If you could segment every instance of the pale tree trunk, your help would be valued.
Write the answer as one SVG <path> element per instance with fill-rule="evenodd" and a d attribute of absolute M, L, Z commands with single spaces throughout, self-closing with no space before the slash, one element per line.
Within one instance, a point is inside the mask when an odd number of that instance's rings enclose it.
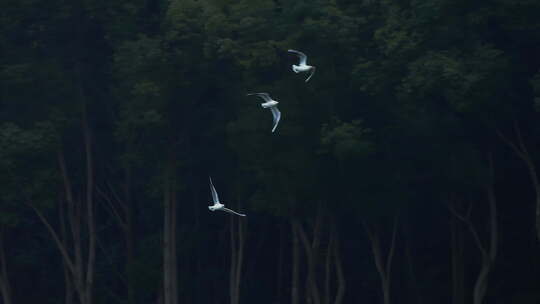
<path fill-rule="evenodd" d="M 229 278 L 229 289 L 230 303 L 235 304 L 236 302 L 235 286 L 236 278 L 236 272 L 237 266 L 236 268 L 237 258 L 237 240 L 236 236 L 235 229 L 234 217 L 230 216 L 230 244 L 231 254 Z"/>
<path fill-rule="evenodd" d="M 164 304 L 177 304 L 178 300 L 176 250 L 176 205 L 175 182 L 175 161 L 174 157 L 170 157 L 166 165 L 164 179 L 164 221 L 163 244 L 163 294 Z"/>
<path fill-rule="evenodd" d="M 464 245 L 463 232 L 461 228 L 457 224 L 456 220 L 453 216 L 450 220 L 451 230 L 451 256 L 452 278 L 452 304 L 460 304 L 464 303 L 465 299 L 464 274 Z"/>
<path fill-rule="evenodd" d="M 169 177 L 165 175 L 164 198 L 164 218 L 163 241 L 163 285 L 163 294 L 164 304 L 171 304 L 171 290 L 170 267 L 171 269 L 170 260 L 170 220 L 170 201 L 169 196 L 170 194 Z"/>
<path fill-rule="evenodd" d="M 135 253 L 133 231 L 133 207 L 131 187 L 132 177 L 132 169 L 129 165 L 124 168 L 125 178 L 123 186 L 123 195 L 119 195 L 114 186 L 107 182 L 107 189 L 101 189 L 98 185 L 96 188 L 97 192 L 102 198 L 108 208 L 107 209 L 119 226 L 124 236 L 125 248 L 126 252 L 125 257 L 124 273 L 127 278 L 127 284 L 126 291 L 129 304 L 135 304 L 135 298 L 134 279 L 133 270 Z"/>
<path fill-rule="evenodd" d="M 64 155 L 61 148 L 57 154 L 59 167 L 63 182 L 65 199 L 64 200 L 67 205 L 67 211 L 64 207 L 62 200 L 60 200 L 59 205 L 61 232 L 61 239 L 40 211 L 29 203 L 30 207 L 34 210 L 51 235 L 62 256 L 62 262 L 64 266 L 65 288 L 65 303 L 73 303 L 73 288 L 78 298 L 80 303 L 85 303 L 86 299 L 84 287 L 82 280 L 83 276 L 82 246 L 81 235 L 81 212 L 80 201 L 75 202 L 70 180 L 67 172 L 67 168 Z M 67 225 L 71 233 L 74 257 L 70 256 L 67 249 L 70 245 L 67 235 Z M 66 215 L 68 219 L 67 224 L 65 219 Z"/>
<path fill-rule="evenodd" d="M 240 296 L 240 290 L 242 274 L 242 270 L 244 253 L 245 236 L 244 234 L 245 232 L 243 228 L 244 226 L 244 221 L 239 218 L 237 218 L 238 226 L 238 256 L 237 254 L 238 260 L 236 266 L 236 282 L 235 286 L 236 300 L 236 304 L 240 303 L 239 302 Z"/>
<path fill-rule="evenodd" d="M 322 209 L 320 204 L 319 204 L 316 221 L 313 228 L 313 239 L 311 244 L 301 223 L 297 223 L 298 232 L 307 256 L 308 271 L 306 285 L 306 302 L 309 304 L 321 304 L 320 294 L 316 279 L 316 268 L 320 242 L 320 234 L 322 218 Z"/>
<path fill-rule="evenodd" d="M 166 188 L 165 198 L 166 202 L 165 219 L 165 228 L 164 239 L 166 236 L 167 244 L 166 252 L 164 252 L 164 256 L 167 260 L 167 267 L 164 272 L 165 277 L 164 279 L 166 290 L 164 290 L 165 294 L 165 304 L 178 304 L 178 298 L 177 259 L 176 232 L 177 222 L 176 175 L 176 160 L 173 152 L 171 152 L 167 166 L 167 171 L 165 184 Z"/>
<path fill-rule="evenodd" d="M 69 270 L 68 266 L 64 258 L 62 261 L 65 286 L 65 304 L 73 304 L 73 294 L 74 292 L 72 279 Z M 59 201 L 59 216 L 61 228 L 61 240 L 65 245 L 68 241 L 67 230 L 65 215 L 65 208 L 62 202 L 61 198 Z"/>
<path fill-rule="evenodd" d="M 65 276 L 67 276 L 66 287 L 66 303 L 71 302 L 71 294 L 70 290 L 73 286 L 80 304 L 92 304 L 92 294 L 94 273 L 96 232 L 94 214 L 94 199 L 93 195 L 94 191 L 94 169 L 91 134 L 87 119 L 86 105 L 80 88 L 81 100 L 83 100 L 83 114 L 82 125 L 84 141 L 86 180 L 84 200 L 80 199 L 75 200 L 73 193 L 72 185 L 68 174 L 64 156 L 61 148 L 58 152 L 58 162 L 63 182 L 65 199 L 68 208 L 65 210 L 62 205 L 60 212 L 67 215 L 72 238 L 71 250 L 68 250 L 69 244 L 66 231 L 60 233 L 64 236 L 59 236 L 58 234 L 39 210 L 32 205 L 30 201 L 26 203 L 34 210 L 51 235 L 62 256 L 65 269 Z M 83 244 L 82 232 L 84 223 L 87 227 L 87 233 L 84 238 L 88 243 Z M 61 229 L 65 229 L 65 218 L 62 214 L 61 221 Z M 83 222 L 83 201 L 86 205 L 86 216 Z M 83 258 L 83 248 L 87 248 L 86 261 Z M 74 253 L 74 257 L 69 254 L 70 251 Z"/>
<path fill-rule="evenodd" d="M 332 273 L 331 269 L 333 254 L 333 246 L 334 238 L 332 234 L 331 234 L 327 245 L 325 257 L 325 273 L 324 296 L 324 304 L 330 304 L 331 290 L 331 279 Z"/>
<path fill-rule="evenodd" d="M 284 252 L 284 239 L 285 241 L 284 235 L 285 227 L 281 223 L 279 231 L 279 239 L 278 260 L 277 271 L 278 271 L 277 275 L 276 294 L 276 303 L 281 303 L 282 301 L 283 274 Z"/>
<path fill-rule="evenodd" d="M 298 224 L 296 219 L 291 219 L 292 251 L 292 267 L 291 290 L 291 304 L 299 304 L 299 265 L 300 261 L 299 256 L 299 241 L 298 230 L 297 228 Z"/>
<path fill-rule="evenodd" d="M 80 279 L 82 276 L 79 271 L 81 267 L 73 261 L 73 258 L 69 254 L 67 250 L 67 244 L 63 243 L 54 229 L 49 223 L 40 211 L 36 208 L 30 203 L 27 204 L 34 210 L 36 214 L 47 229 L 51 235 L 61 254 L 64 262 L 68 269 L 69 276 L 71 280 L 74 280 L 75 288 L 78 297 L 81 304 L 86 304 L 86 300 L 84 291 L 84 287 L 81 283 Z"/>
<path fill-rule="evenodd" d="M 12 298 L 10 282 L 8 275 L 7 268 L 7 262 L 5 254 L 4 237 L 4 227 L 0 227 L 0 285 L 0 290 L 2 295 L 3 303 L 6 304 L 12 304 Z"/>
<path fill-rule="evenodd" d="M 392 263 L 395 249 L 397 229 L 398 224 L 397 215 L 396 215 L 394 220 L 391 239 L 390 248 L 386 258 L 386 262 L 385 263 L 380 242 L 380 236 L 378 232 L 374 229 L 370 229 L 366 221 L 362 222 L 370 240 L 375 263 L 375 265 L 381 279 L 381 287 L 383 295 L 383 304 L 391 304 L 391 277 Z"/>
<path fill-rule="evenodd" d="M 403 225 L 403 229 L 405 232 L 405 236 L 404 240 L 405 244 L 405 254 L 407 266 L 407 274 L 409 283 L 408 287 L 414 297 L 413 302 L 419 304 L 423 303 L 422 295 L 418 284 L 418 280 L 417 275 L 415 269 L 415 265 L 412 252 L 413 242 L 412 235 L 412 230 L 410 222 L 410 218 L 407 214 L 405 223 Z"/>
<path fill-rule="evenodd" d="M 86 304 L 93 303 L 94 263 L 95 265 L 96 237 L 96 233 L 94 215 L 94 175 L 93 171 L 94 169 L 92 147 L 92 143 L 91 132 L 88 124 L 86 104 L 84 102 L 83 121 L 83 130 L 85 143 L 86 165 L 86 174 L 87 172 L 86 181 L 87 181 L 86 188 L 87 219 L 88 231 L 88 255 L 86 271 L 86 285 L 85 289 L 86 297 Z"/>
<path fill-rule="evenodd" d="M 341 260 L 341 254 L 339 248 L 339 239 L 337 235 L 335 220 L 331 218 L 329 235 L 328 236 L 328 243 L 326 251 L 325 270 L 324 299 L 324 304 L 341 304 L 345 295 L 345 276 L 343 273 L 343 266 Z M 335 297 L 331 297 L 334 293 L 331 289 L 335 286 Z M 332 271 L 332 267 L 334 267 L 334 271 Z M 335 281 L 335 284 L 331 283 Z"/>
<path fill-rule="evenodd" d="M 339 239 L 336 232 L 336 228 L 333 226 L 332 233 L 332 238 L 335 240 L 332 242 L 333 246 L 334 264 L 336 269 L 337 283 L 337 291 L 335 299 L 333 304 L 342 304 L 345 293 L 346 287 L 345 275 L 344 277 L 342 262 L 341 258 L 340 245 Z"/>
<path fill-rule="evenodd" d="M 230 304 L 238 304 L 240 300 L 241 281 L 242 275 L 242 269 L 244 261 L 245 228 L 245 224 L 243 220 L 234 216 L 230 216 L 230 226 L 231 254 L 230 277 Z"/>
<path fill-rule="evenodd" d="M 178 274 L 177 251 L 176 241 L 177 213 L 177 207 L 176 186 L 175 188 L 176 183 L 173 183 L 171 190 L 171 220 L 170 224 L 171 233 L 170 231 L 171 267 L 171 289 L 172 295 L 171 304 L 178 304 Z M 176 182 L 175 177 L 172 181 Z"/>
<path fill-rule="evenodd" d="M 489 275 L 496 258 L 498 241 L 497 220 L 497 216 L 496 199 L 494 191 L 494 183 L 493 179 L 494 171 L 492 156 L 490 153 L 488 158 L 489 164 L 489 175 L 485 186 L 489 207 L 489 230 L 488 245 L 484 245 L 481 240 L 479 235 L 470 218 L 472 204 L 470 204 L 467 213 L 463 215 L 457 212 L 452 205 L 449 205 L 450 210 L 454 215 L 465 223 L 470 231 L 477 246 L 481 254 L 481 268 L 475 283 L 473 294 L 473 304 L 482 304 L 484 300 L 487 291 Z"/>
<path fill-rule="evenodd" d="M 341 260 L 339 239 L 336 231 L 335 220 L 332 218 L 330 223 L 329 240 L 327 245 L 325 265 L 325 277 L 324 304 L 341 304 L 345 293 L 346 284 Z M 335 297 L 333 297 L 334 293 L 332 289 L 335 285 Z M 334 273 L 336 277 L 332 277 Z M 331 283 L 335 280 L 335 284 Z"/>
<path fill-rule="evenodd" d="M 127 278 L 127 284 L 128 304 L 135 304 L 135 286 L 133 269 L 135 262 L 133 228 L 132 191 L 131 193 L 132 171 L 128 164 L 128 167 L 125 169 L 126 173 L 126 179 L 124 189 L 125 204 L 122 204 L 124 212 L 125 218 L 124 236 L 126 244 L 126 260 L 125 271 Z"/>
<path fill-rule="evenodd" d="M 523 161 L 527 168 L 535 193 L 536 197 L 535 202 L 535 233 L 537 241 L 540 242 L 540 181 L 537 172 L 536 166 L 524 142 L 524 140 L 521 134 L 521 131 L 516 121 L 514 121 L 514 132 L 516 132 L 517 142 L 511 140 L 498 130 L 495 130 L 504 143 L 511 147 L 515 154 Z"/>

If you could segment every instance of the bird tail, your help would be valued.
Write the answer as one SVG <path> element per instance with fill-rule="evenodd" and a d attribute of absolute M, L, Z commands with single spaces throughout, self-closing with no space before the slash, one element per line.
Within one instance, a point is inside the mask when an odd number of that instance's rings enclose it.
<path fill-rule="evenodd" d="M 305 81 L 306 82 L 308 82 L 310 79 L 314 74 L 316 69 L 317 68 L 313 67 L 310 75 Z"/>
<path fill-rule="evenodd" d="M 222 207 L 222 210 L 236 215 L 244 217 L 247 215 L 239 213 L 232 210 L 224 207 L 223 209 Z"/>
<path fill-rule="evenodd" d="M 271 132 L 272 132 L 273 134 L 276 129 L 278 125 L 278 122 L 275 122 Z"/>

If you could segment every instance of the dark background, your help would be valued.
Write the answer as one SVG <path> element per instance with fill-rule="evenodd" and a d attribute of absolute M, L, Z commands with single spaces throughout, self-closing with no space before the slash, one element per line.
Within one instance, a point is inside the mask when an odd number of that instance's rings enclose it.
<path fill-rule="evenodd" d="M 540 1 L 531 0 L 394 0 L 334 1 L 222 0 L 3 0 L 0 4 L 0 289 L 3 303 L 165 303 L 302 303 L 317 304 L 368 303 L 540 303 L 540 211 L 539 150 L 540 112 Z M 290 68 L 298 59 L 286 49 L 302 50 L 318 71 L 308 83 Z M 272 135 L 272 115 L 251 92 L 267 92 L 281 104 L 282 120 Z M 247 214 L 246 219 L 210 211 L 209 174 L 225 206 Z"/>

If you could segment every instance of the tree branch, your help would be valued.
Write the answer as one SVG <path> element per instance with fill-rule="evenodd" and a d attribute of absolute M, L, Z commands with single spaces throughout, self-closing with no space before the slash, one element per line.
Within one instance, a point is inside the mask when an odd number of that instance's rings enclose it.
<path fill-rule="evenodd" d="M 390 278 L 392 261 L 395 249 L 396 238 L 398 222 L 398 215 L 396 214 L 395 216 L 393 228 L 391 246 L 387 259 L 386 268 L 386 272 L 388 276 Z"/>
<path fill-rule="evenodd" d="M 104 200 L 107 204 L 109 208 L 108 208 L 117 220 L 122 229 L 125 230 L 127 229 L 127 224 L 121 216 L 114 205 L 111 198 L 103 191 L 101 189 L 99 186 L 96 186 L 97 193 L 101 196 L 102 196 Z"/>
<path fill-rule="evenodd" d="M 39 210 L 30 203 L 25 203 L 31 208 L 32 208 L 50 233 L 57 246 L 61 253 L 72 274 L 75 275 L 76 271 L 74 266 L 65 247 L 62 243 L 54 229 L 52 227 Z"/>
<path fill-rule="evenodd" d="M 483 256 L 487 256 L 487 252 L 483 245 L 475 228 L 470 219 L 470 216 L 472 208 L 472 203 L 469 204 L 466 217 L 458 213 L 452 205 L 450 202 L 447 206 L 451 213 L 457 218 L 464 222 L 467 226 L 473 236 L 474 239 L 477 246 L 481 252 Z"/>
<path fill-rule="evenodd" d="M 524 159 L 526 158 L 525 155 L 521 149 L 517 146 L 508 138 L 497 128 L 495 127 L 496 134 L 500 137 L 502 141 L 514 150 L 514 151 L 520 158 Z"/>

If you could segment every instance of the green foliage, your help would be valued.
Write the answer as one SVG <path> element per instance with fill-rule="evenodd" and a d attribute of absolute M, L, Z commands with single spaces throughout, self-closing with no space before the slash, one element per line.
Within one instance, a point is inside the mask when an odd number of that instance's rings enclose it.
<path fill-rule="evenodd" d="M 332 124 L 324 124 L 322 127 L 322 135 L 321 142 L 324 152 L 329 153 L 341 161 L 346 161 L 352 158 L 358 157 L 359 158 L 366 157 L 375 152 L 374 144 L 367 138 L 371 132 L 371 129 L 362 127 L 362 120 L 355 120 L 349 123 L 345 122 L 342 122 L 335 117 Z"/>
<path fill-rule="evenodd" d="M 45 122 L 36 124 L 35 129 L 25 130 L 12 123 L 5 123 L 0 126 L 0 157 L 7 165 L 15 163 L 18 157 L 25 154 L 27 155 L 38 154 L 45 150 L 53 144 L 57 138 L 53 132 L 54 128 L 51 123 Z"/>

